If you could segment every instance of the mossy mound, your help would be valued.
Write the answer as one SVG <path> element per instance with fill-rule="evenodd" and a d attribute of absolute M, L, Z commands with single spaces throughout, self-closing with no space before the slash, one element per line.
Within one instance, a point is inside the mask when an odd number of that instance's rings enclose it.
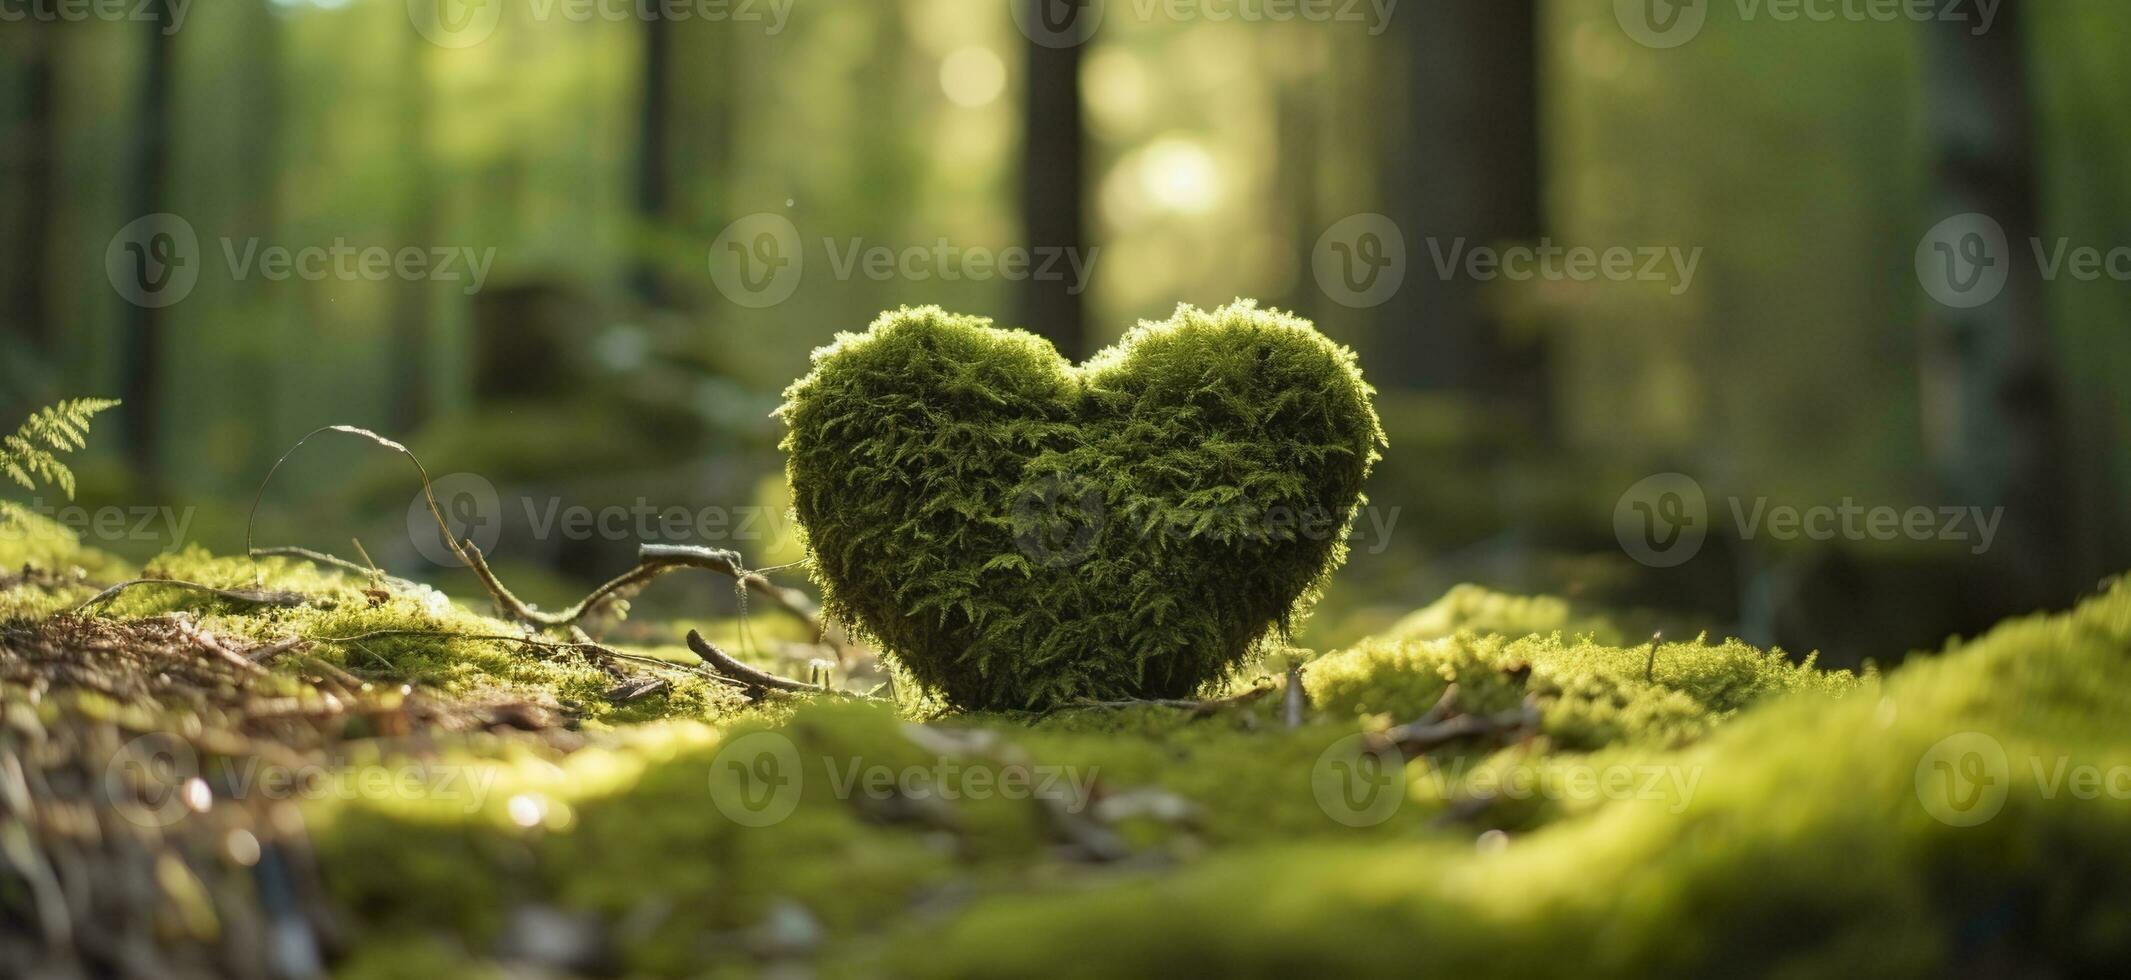
<path fill-rule="evenodd" d="M 55 521 L 23 508 L 0 505 L 0 621 L 41 617 L 67 608 L 95 594 L 90 583 L 115 581 L 133 574 L 124 561 L 82 544 L 78 534 Z"/>
<path fill-rule="evenodd" d="M 1460 686 L 1460 701 L 1471 711 L 1498 711 L 1515 706 L 1522 697 L 1535 696 L 1544 704 L 1545 731 L 1567 748 L 1586 750 L 1624 741 L 1660 746 L 1684 745 L 1698 739 L 1736 711 L 1770 698 L 1803 690 L 1838 695 L 1859 683 L 1853 673 L 1817 671 L 1811 657 L 1795 662 L 1779 650 L 1765 652 L 1738 640 L 1609 645 L 1583 637 L 1567 638 L 1558 633 L 1515 637 L 1461 632 L 1442 639 L 1371 639 L 1352 649 L 1324 657 L 1312 665 L 1305 682 L 1314 704 L 1334 714 L 1381 714 L 1395 720 L 1407 720 L 1428 710 L 1452 682 Z"/>
<path fill-rule="evenodd" d="M 783 409 L 791 495 L 829 611 L 878 639 L 917 680 L 961 708 L 1008 709 L 1051 706 L 1081 699 L 1185 696 L 1240 665 L 1260 638 L 1287 625 L 1345 554 L 1345 532 L 1383 437 L 1353 355 L 1297 318 L 1241 302 L 1209 312 L 1183 307 L 1168 322 L 1143 324 L 1083 366 L 1073 368 L 1039 337 L 929 307 L 885 313 L 870 329 L 816 352 L 813 372 L 789 388 Z"/>
<path fill-rule="evenodd" d="M 189 551 L 150 562 L 146 574 L 302 597 L 288 608 L 152 585 L 118 596 L 98 616 L 19 617 L 0 626 L 1 749 L 46 766 L 66 732 L 163 730 L 192 740 L 215 806 L 153 830 L 152 888 L 133 896 L 125 914 L 178 922 L 198 948 L 238 939 L 263 922 L 259 868 L 230 855 L 240 828 L 316 888 L 340 939 L 330 963 L 347 976 L 423 973 L 698 975 L 803 966 L 830 975 L 1074 975 L 1472 972 L 1486 974 L 1791 974 L 2093 973 L 2131 956 L 2131 733 L 2131 585 L 2119 583 L 2068 613 L 2022 619 L 1883 676 L 1829 672 L 1733 641 L 1614 645 L 1563 632 L 1382 637 L 1309 663 L 1301 722 L 1291 728 L 1276 677 L 1214 703 L 921 717 L 913 707 L 828 697 L 739 702 L 720 687 L 645 710 L 605 703 L 602 671 L 571 651 L 540 649 L 436 594 L 276 561 L 249 562 Z M 320 720 L 320 780 L 293 800 L 248 798 L 235 781 L 261 753 L 317 744 L 278 736 L 294 713 Z M 490 727 L 411 730 L 409 704 L 514 700 L 554 707 L 570 738 Z M 101 637 L 148 639 L 128 684 L 71 703 L 24 683 L 102 662 Z M 260 679 L 193 647 L 206 634 L 236 651 L 301 634 L 316 644 L 281 656 Z M 36 892 L 0 868 L 0 940 L 30 928 Z M 159 697 L 191 659 L 214 670 L 217 699 L 191 708 Z M 1413 721 L 1478 719 L 1530 709 L 1531 725 L 1421 739 Z M 1397 745 L 1362 815 L 1351 797 L 1357 742 L 1364 754 Z M 10 846 L 46 840 L 82 810 L 43 806 Z M 106 584 L 63 568 L 31 568 L 73 593 Z M 68 786 L 109 776 L 91 757 Z"/>
<path fill-rule="evenodd" d="M 1438 600 L 1403 617 L 1380 635 L 1392 639 L 1438 639 L 1464 632 L 1510 636 L 1553 633 L 1587 636 L 1601 643 L 1619 644 L 1628 638 L 1615 618 L 1605 613 L 1581 609 L 1566 600 L 1550 596 L 1523 596 L 1504 593 L 1469 584 L 1455 585 Z"/>
<path fill-rule="evenodd" d="M 1983 961 L 2080 972 L 2131 954 L 2131 864 L 2121 852 L 2131 815 L 2120 801 L 2077 799 L 2067 778 L 2049 799 L 2031 771 L 2131 771 L 2131 740 L 2118 725 L 2131 701 L 2131 588 L 2119 586 L 2068 614 L 2020 621 L 1879 680 L 1816 671 L 1737 644 L 1665 644 L 1648 679 L 1648 646 L 1610 647 L 1552 637 L 1374 643 L 1318 661 L 1307 723 L 1284 728 L 1276 696 L 1237 702 L 1206 714 L 1160 707 L 1059 712 L 1033 720 L 975 714 L 914 726 L 883 705 L 818 703 L 678 742 L 625 743 L 601 758 L 504 760 L 488 807 L 473 818 L 449 801 L 340 803 L 318 817 L 329 880 L 378 933 L 451 949 L 466 964 L 510 960 L 525 907 L 569 910 L 601 938 L 583 968 L 669 975 L 798 961 L 853 975 L 1082 975 L 1454 972 L 1542 976 L 1572 963 L 1604 975 L 1719 971 L 1933 973 Z M 1509 745 L 1459 741 L 1405 763 L 1397 809 L 1377 824 L 1343 822 L 1311 778 L 1342 739 L 1380 724 L 1340 692 L 1364 676 L 1387 687 L 1425 676 L 1439 693 L 1447 672 L 1482 705 L 1531 694 L 1546 708 L 1538 734 Z M 1992 819 L 1969 827 L 1931 795 L 1944 739 L 1980 731 L 2006 752 L 2013 778 Z M 761 827 L 738 823 L 769 789 L 749 782 L 763 737 L 791 747 L 789 812 Z M 969 793 L 972 772 L 1060 774 L 1053 801 Z M 1672 708 L 1607 714 L 1591 688 Z M 539 793 L 536 825 L 514 823 L 508 799 Z M 1524 799 L 1509 789 L 1520 771 L 1541 789 Z M 923 778 L 865 780 L 874 770 Z"/>
<path fill-rule="evenodd" d="M 890 969 L 905 975 L 1082 976 L 1184 972 L 1274 976 L 1295 972 L 1539 976 L 1570 969 L 1599 976 L 2097 974 L 2131 959 L 2131 808 L 2121 797 L 2131 764 L 2131 588 L 2120 583 L 2068 614 L 2010 622 L 1939 657 L 1915 660 L 1888 678 L 1880 697 L 1792 698 L 1746 714 L 1696 747 L 1646 759 L 1700 777 L 1684 808 L 1668 800 L 1625 799 L 1480 851 L 1456 839 L 1391 850 L 1358 842 L 1309 844 L 1213 858 L 1197 869 L 1099 894 L 1058 894 L 992 902 L 941 928 L 920 930 L 897 947 Z M 1986 773 L 1972 785 L 1948 774 Z"/>

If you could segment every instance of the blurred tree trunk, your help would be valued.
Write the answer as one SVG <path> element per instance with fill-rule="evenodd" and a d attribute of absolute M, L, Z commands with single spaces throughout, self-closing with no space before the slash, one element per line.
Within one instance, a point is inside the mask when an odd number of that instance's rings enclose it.
<path fill-rule="evenodd" d="M 1084 250 L 1087 244 L 1083 214 L 1086 145 L 1079 81 L 1084 43 L 1051 46 L 1032 40 L 1026 44 L 1021 191 L 1024 243 L 1030 248 Z M 1062 355 L 1075 360 L 1090 353 L 1084 314 L 1084 294 L 1071 291 L 1079 285 L 1070 277 L 1039 279 L 1032 275 L 1021 285 L 1023 325 L 1050 340 Z M 1063 35 L 1074 18 L 1091 14 L 1086 0 L 1013 0 L 1030 6 L 1028 23 L 1049 25 Z"/>
<path fill-rule="evenodd" d="M 1445 277 L 1438 270 L 1438 259 L 1462 258 L 1472 250 L 1533 242 L 1543 231 L 1538 88 L 1537 0 L 1434 0 L 1400 7 L 1394 21 L 1403 30 L 1408 143 L 1404 165 L 1387 168 L 1392 181 L 1385 194 L 1406 244 L 1406 280 L 1381 311 L 1381 356 L 1371 372 L 1395 387 L 1462 390 L 1487 405 L 1513 411 L 1544 432 L 1548 391 L 1543 351 L 1535 340 L 1517 338 L 1491 300 L 1493 283 L 1473 280 L 1460 264 Z"/>
<path fill-rule="evenodd" d="M 632 285 L 638 301 L 648 307 L 665 305 L 660 273 L 651 257 L 656 252 L 651 243 L 663 237 L 669 216 L 672 179 L 670 163 L 671 121 L 674 34 L 667 18 L 653 17 L 644 20 L 637 187 L 636 191 L 637 231 L 632 237 Z"/>
<path fill-rule="evenodd" d="M 36 0 L 27 8 L 35 15 L 11 30 L 21 32 L 10 48 L 21 53 L 22 116 L 5 142 L 10 150 L 10 185 L 15 191 L 10 210 L 14 225 L 5 254 L 9 257 L 6 278 L 13 286 L 8 301 L 8 318 L 19 326 L 25 341 L 49 348 L 60 334 L 51 317 L 47 292 L 48 254 L 56 193 L 53 181 L 59 134 L 56 115 L 59 32 L 49 20 L 53 0 Z"/>
<path fill-rule="evenodd" d="M 2022 27 L 2028 5 L 2020 0 L 2005 0 L 1990 31 L 1975 35 L 1975 0 L 1959 0 L 1972 16 L 1966 20 L 1926 20 L 1927 126 L 1934 156 L 1936 218 L 1973 213 L 1986 215 L 2004 228 L 2009 254 L 1994 257 L 2007 267 L 2008 280 L 1995 299 L 1970 309 L 1956 309 L 1928 300 L 1924 337 L 1924 385 L 1929 448 L 1944 487 L 1958 504 L 2003 508 L 2002 526 L 1993 547 L 1994 567 L 2002 579 L 1990 589 L 2010 613 L 2064 601 L 2071 592 L 2068 490 L 2057 373 L 2040 269 L 2029 247 L 2039 230 L 2034 124 Z"/>
<path fill-rule="evenodd" d="M 427 68 L 430 45 L 416 32 L 405 32 L 402 55 L 406 66 L 399 81 L 404 171 L 402 217 L 407 242 L 422 248 L 438 247 L 438 219 L 434 190 L 437 179 L 431 164 L 429 134 L 431 93 Z M 391 368 L 392 400 L 388 410 L 392 425 L 400 432 L 410 432 L 429 414 L 430 394 L 433 284 L 420 276 L 401 280 L 395 293 L 392 329 L 395 355 Z"/>
<path fill-rule="evenodd" d="M 169 0 L 149 0 L 149 17 L 143 21 L 145 48 L 136 101 L 129 180 L 130 195 L 126 221 L 160 212 L 165 202 L 174 91 L 174 33 L 165 29 L 173 21 Z M 126 353 L 121 384 L 129 452 L 138 475 L 152 487 L 161 477 L 158 452 L 162 351 L 159 310 L 129 303 L 123 321 L 120 349 Z M 190 261 L 199 262 L 204 256 L 192 256 Z"/>

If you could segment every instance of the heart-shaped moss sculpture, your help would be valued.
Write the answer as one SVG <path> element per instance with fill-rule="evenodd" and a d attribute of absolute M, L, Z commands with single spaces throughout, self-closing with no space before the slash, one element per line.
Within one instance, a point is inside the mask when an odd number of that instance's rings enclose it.
<path fill-rule="evenodd" d="M 1078 369 L 1036 335 L 930 307 L 900 309 L 814 353 L 813 371 L 786 391 L 788 479 L 827 611 L 882 645 L 918 680 L 961 709 L 1038 708 L 1074 700 L 1184 696 L 1239 666 L 1259 640 L 1290 625 L 1345 556 L 1345 535 L 1384 437 L 1353 354 L 1296 317 L 1241 301 L 1210 312 L 1182 306 L 1168 322 L 1142 324 Z"/>

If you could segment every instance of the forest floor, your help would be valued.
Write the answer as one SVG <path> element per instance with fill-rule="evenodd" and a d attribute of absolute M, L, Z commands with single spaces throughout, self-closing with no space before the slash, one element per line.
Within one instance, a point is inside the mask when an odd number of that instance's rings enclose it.
<path fill-rule="evenodd" d="M 0 534 L 0 975 L 434 976 L 459 971 L 512 975 L 1144 975 L 1694 973 L 1985 975 L 2082 973 L 2131 958 L 2131 585 L 2112 582 L 2071 610 L 2019 619 L 1885 674 L 1838 672 L 1735 641 L 1639 639 L 1603 612 L 1463 587 L 1357 647 L 1312 657 L 1294 650 L 1197 701 L 1079 705 L 1043 714 L 952 714 L 769 610 L 744 623 L 629 623 L 638 646 L 532 630 L 418 584 L 278 558 L 254 560 L 185 551 L 134 569 L 47 525 Z M 733 665 L 707 664 L 677 639 L 693 626 Z"/>

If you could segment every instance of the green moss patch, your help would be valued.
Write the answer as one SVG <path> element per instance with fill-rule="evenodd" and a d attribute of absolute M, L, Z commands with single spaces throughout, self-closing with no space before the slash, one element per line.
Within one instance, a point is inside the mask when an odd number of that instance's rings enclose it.
<path fill-rule="evenodd" d="M 1528 835 L 1387 849 L 1358 842 L 1321 842 L 1217 857 L 1192 870 L 1094 895 L 1045 895 L 990 903 L 942 928 L 920 930 L 898 948 L 891 969 L 909 975 L 1106 975 L 1184 971 L 1267 976 L 1296 972 L 1545 975 L 1566 969 L 1611 977 L 1659 974 L 1944 975 L 1994 964 L 2061 975 L 2100 971 L 2131 954 L 2131 807 L 2049 774 L 2131 772 L 2131 738 L 2120 722 L 2131 710 L 2131 589 L 2121 584 L 2069 614 L 2007 623 L 1981 639 L 1899 670 L 1876 697 L 1788 698 L 1745 714 L 1692 749 L 1645 758 L 1699 777 L 1689 801 L 1625 799 Z M 1994 782 L 1953 783 L 1939 766 L 1983 766 Z"/>

